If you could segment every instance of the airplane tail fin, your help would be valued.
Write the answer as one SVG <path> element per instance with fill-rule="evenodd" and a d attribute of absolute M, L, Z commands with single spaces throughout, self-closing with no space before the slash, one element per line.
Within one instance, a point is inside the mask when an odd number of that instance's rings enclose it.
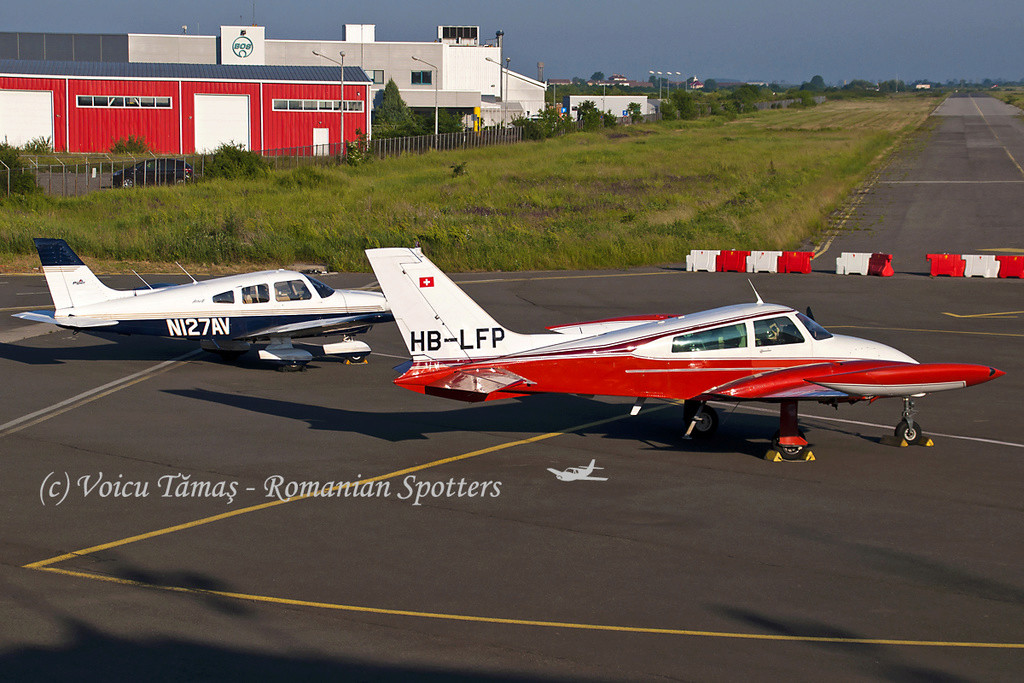
<path fill-rule="evenodd" d="M 70 308 L 79 307 L 121 297 L 122 293 L 103 284 L 63 239 L 34 238 L 34 242 L 40 257 L 43 273 L 57 311 Z"/>
<path fill-rule="evenodd" d="M 499 356 L 551 344 L 565 339 L 557 334 L 524 335 L 512 332 L 498 323 L 422 253 L 419 249 L 397 248 L 366 249 L 367 256 L 402 334 L 407 347 L 414 359 L 445 361 L 467 360 Z"/>

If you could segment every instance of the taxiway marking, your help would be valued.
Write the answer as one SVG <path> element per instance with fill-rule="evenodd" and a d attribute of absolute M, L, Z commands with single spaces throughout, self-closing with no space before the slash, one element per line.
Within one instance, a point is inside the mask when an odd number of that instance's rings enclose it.
<path fill-rule="evenodd" d="M 995 139 L 1000 145 L 1010 160 L 1022 176 L 1024 176 L 1024 169 L 1021 165 L 1014 157 L 1008 148 L 1002 142 L 995 130 L 992 127 L 987 118 L 982 112 L 975 99 L 972 96 L 971 101 L 982 118 L 991 133 Z"/>
<path fill-rule="evenodd" d="M 888 331 L 911 332 L 967 335 L 986 336 L 996 336 L 1016 338 L 1024 338 L 1024 334 L 1018 333 L 987 332 L 975 331 L 949 330 L 892 327 L 874 326 L 840 325 L 829 325 L 829 329 L 877 330 Z"/>
<path fill-rule="evenodd" d="M 920 647 L 995 649 L 1024 649 L 1024 643 L 1000 642 L 984 642 L 866 638 L 736 632 L 569 622 L 418 611 L 311 601 L 260 595 L 155 584 L 88 572 L 45 567 L 42 571 L 130 586 L 190 594 L 213 596 L 231 599 L 290 606 L 425 619 L 564 629 L 727 639 L 838 644 L 843 645 L 876 645 Z"/>
<path fill-rule="evenodd" d="M 0 438 L 27 428 L 138 383 L 169 370 L 188 359 L 201 353 L 202 349 L 196 349 L 185 354 L 84 392 L 60 402 L 0 425 Z"/>
<path fill-rule="evenodd" d="M 1005 319 L 1009 318 L 1013 319 L 1017 318 L 1019 314 L 1024 314 L 1024 311 L 1012 311 L 1008 312 L 999 312 L 975 314 L 957 314 L 949 312 L 943 312 L 944 315 L 956 318 L 989 319 Z"/>

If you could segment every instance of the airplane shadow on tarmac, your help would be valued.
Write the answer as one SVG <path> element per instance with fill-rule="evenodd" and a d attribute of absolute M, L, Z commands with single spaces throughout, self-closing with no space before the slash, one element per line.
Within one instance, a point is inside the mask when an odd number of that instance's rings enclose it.
<path fill-rule="evenodd" d="M 510 438 L 526 438 L 533 435 L 570 430 L 575 433 L 636 442 L 644 449 L 701 453 L 739 453 L 762 459 L 770 437 L 779 424 L 777 416 L 722 411 L 722 427 L 714 438 L 684 440 L 683 406 L 673 405 L 661 410 L 654 410 L 659 404 L 655 403 L 635 417 L 628 416 L 629 406 L 621 403 L 615 404 L 568 395 L 544 395 L 431 411 L 401 411 L 369 412 L 197 389 L 185 390 L 163 390 L 167 393 L 194 400 L 206 401 L 256 413 L 306 422 L 311 429 L 355 433 L 391 442 L 427 439 L 429 434 L 457 432 L 510 433 Z M 574 426 L 613 418 L 620 419 L 579 429 L 570 429 Z M 822 426 L 814 429 L 826 431 L 844 431 L 840 428 Z"/>

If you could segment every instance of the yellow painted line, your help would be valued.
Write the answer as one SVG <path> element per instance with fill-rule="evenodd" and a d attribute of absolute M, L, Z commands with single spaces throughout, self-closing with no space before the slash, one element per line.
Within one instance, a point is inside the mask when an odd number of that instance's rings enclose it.
<path fill-rule="evenodd" d="M 649 272 L 623 273 L 609 273 L 576 275 L 505 278 L 500 278 L 473 280 L 464 280 L 456 281 L 456 284 L 494 283 L 509 282 L 559 280 L 588 279 L 597 279 L 623 277 L 674 275 L 679 275 L 687 272 L 683 270 L 665 270 L 667 271 Z"/>
<path fill-rule="evenodd" d="M 8 307 L 0 308 L 0 312 L 9 312 L 13 311 L 16 312 L 36 310 L 54 310 L 52 305 L 41 304 L 43 305 L 31 306 Z"/>
<path fill-rule="evenodd" d="M 322 490 L 281 500 L 275 500 L 161 529 L 86 548 L 24 565 L 25 569 L 42 569 L 66 560 L 193 528 L 237 516 L 314 497 L 323 497 L 350 487 L 394 478 L 446 464 L 518 446 L 529 444 L 623 419 L 630 416 L 628 412 L 624 414 L 567 428 L 561 431 L 552 432 L 489 447 L 407 468 L 370 478 L 339 484 L 328 490 Z M 670 406 L 670 404 L 649 408 L 648 411 L 656 411 Z"/>
<path fill-rule="evenodd" d="M 1024 311 L 1013 311 L 1009 312 L 999 312 L 976 314 L 957 314 L 949 312 L 943 312 L 943 315 L 945 315 L 956 318 L 974 318 L 978 319 L 993 318 L 1015 318 L 1019 315 L 1024 313 Z"/>
<path fill-rule="evenodd" d="M 950 334 L 985 336 L 992 336 L 1018 338 L 1024 338 L 1024 334 L 1016 333 L 983 332 L 973 331 L 949 330 L 909 328 L 871 326 L 841 325 L 829 325 L 829 329 L 848 329 L 894 331 L 927 333 Z"/>
<path fill-rule="evenodd" d="M 195 355 L 201 353 L 201 349 L 196 349 L 185 354 L 133 374 L 79 394 L 63 401 L 0 425 L 0 438 L 4 437 L 40 423 L 131 386 L 168 371 Z"/>
<path fill-rule="evenodd" d="M 980 251 L 995 252 L 1018 253 L 1024 253 L 1024 249 L 1018 248 L 987 248 L 983 249 L 978 250 Z"/>
<path fill-rule="evenodd" d="M 727 639 L 862 645 L 994 649 L 1024 649 L 1024 643 L 893 639 L 771 634 L 600 624 L 482 616 L 406 610 L 301 600 L 260 595 L 155 584 L 87 572 L 45 567 L 42 571 L 130 586 L 256 602 L 310 608 L 426 619 L 507 625 L 625 633 L 634 633 Z"/>

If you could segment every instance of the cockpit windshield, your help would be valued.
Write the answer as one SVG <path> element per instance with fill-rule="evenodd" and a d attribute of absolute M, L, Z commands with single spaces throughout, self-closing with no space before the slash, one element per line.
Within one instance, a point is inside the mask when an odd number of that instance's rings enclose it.
<path fill-rule="evenodd" d="M 320 296 L 320 297 L 325 299 L 332 295 L 334 292 L 333 288 L 313 277 L 308 276 L 306 277 Z"/>
<path fill-rule="evenodd" d="M 832 338 L 833 335 L 820 325 L 806 315 L 797 312 L 797 317 L 806 329 L 811 335 L 814 340 L 822 340 Z"/>

